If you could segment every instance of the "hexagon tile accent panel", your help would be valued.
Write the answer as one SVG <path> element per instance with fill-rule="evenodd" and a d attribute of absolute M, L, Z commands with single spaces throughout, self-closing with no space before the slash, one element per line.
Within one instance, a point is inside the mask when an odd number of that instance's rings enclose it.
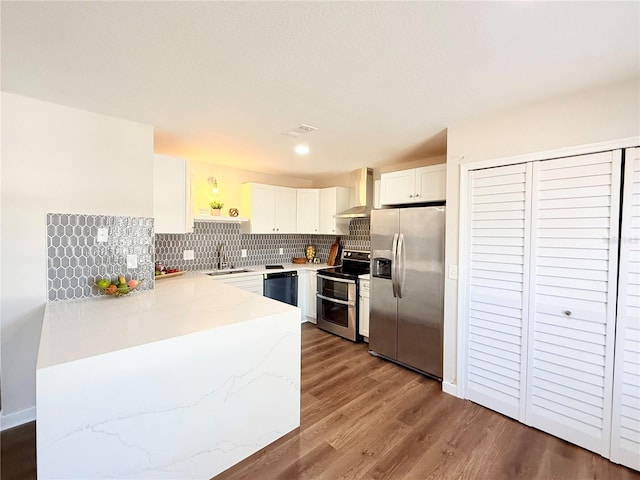
<path fill-rule="evenodd" d="M 123 273 L 127 279 L 144 279 L 138 290 L 154 289 L 154 269 L 155 239 L 153 225 L 153 218 L 51 213 L 47 215 L 47 257 L 48 301 L 76 299 L 101 295 L 95 285 L 96 279 L 102 277 L 114 278 Z M 136 254 L 138 258 L 138 269 L 127 270 L 126 257 L 130 254 Z M 98 228 L 107 228 L 108 238 L 106 242 L 98 241 Z"/>

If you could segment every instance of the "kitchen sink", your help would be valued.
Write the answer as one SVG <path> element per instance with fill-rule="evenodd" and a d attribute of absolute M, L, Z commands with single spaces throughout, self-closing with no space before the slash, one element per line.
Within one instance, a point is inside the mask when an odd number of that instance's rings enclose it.
<path fill-rule="evenodd" d="M 212 276 L 220 276 L 233 274 L 242 273 L 252 272 L 252 270 L 244 269 L 228 269 L 224 270 L 220 270 L 208 273 L 207 274 L 207 275 Z"/>

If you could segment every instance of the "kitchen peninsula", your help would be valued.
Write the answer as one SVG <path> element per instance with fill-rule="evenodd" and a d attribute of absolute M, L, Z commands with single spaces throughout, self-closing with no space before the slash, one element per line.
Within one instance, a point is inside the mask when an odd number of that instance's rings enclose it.
<path fill-rule="evenodd" d="M 39 478 L 211 478 L 300 425 L 300 314 L 298 309 L 224 284 L 204 275 L 194 275 L 157 282 L 154 290 L 138 292 L 123 298 L 100 297 L 75 301 L 49 303 L 46 307 L 39 350 L 36 378 L 37 398 L 37 461 Z"/>

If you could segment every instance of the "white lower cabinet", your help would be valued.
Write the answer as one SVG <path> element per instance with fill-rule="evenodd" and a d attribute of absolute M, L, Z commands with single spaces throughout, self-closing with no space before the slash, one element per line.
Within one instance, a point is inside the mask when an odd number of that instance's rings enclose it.
<path fill-rule="evenodd" d="M 317 311 L 317 303 L 316 299 L 317 283 L 316 271 L 311 271 L 311 269 L 308 273 L 307 282 L 306 289 L 307 287 L 306 296 L 307 296 L 306 309 L 305 313 L 308 320 L 312 323 L 316 323 Z"/>
<path fill-rule="evenodd" d="M 359 334 L 363 336 L 368 343 L 369 333 L 370 304 L 370 281 L 366 279 L 359 279 Z"/>
<path fill-rule="evenodd" d="M 243 289 L 261 296 L 263 295 L 263 274 L 257 274 L 255 275 L 245 275 L 235 276 L 233 275 L 217 277 L 211 277 L 217 281 L 235 286 L 235 287 Z"/>
<path fill-rule="evenodd" d="M 307 322 L 308 320 L 306 315 L 307 309 L 308 300 L 307 295 L 309 279 L 309 275 L 310 271 L 305 269 L 301 269 L 297 271 L 297 307 L 300 309 L 301 323 Z"/>
<path fill-rule="evenodd" d="M 464 286 L 466 293 L 462 316 L 465 331 L 464 390 L 466 398 L 638 470 L 640 466 L 640 249 L 637 242 L 640 212 L 640 149 L 627 151 L 622 243 L 618 234 L 622 154 L 621 150 L 478 170 L 469 172 L 466 249 Z M 618 247 L 621 253 L 620 293 L 618 298 Z M 617 340 L 616 357 L 614 369 L 614 344 Z"/>

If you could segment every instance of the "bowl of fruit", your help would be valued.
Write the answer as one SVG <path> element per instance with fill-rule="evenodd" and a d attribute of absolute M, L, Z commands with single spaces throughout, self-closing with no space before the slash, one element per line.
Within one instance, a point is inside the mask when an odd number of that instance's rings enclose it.
<path fill-rule="evenodd" d="M 119 275 L 117 279 L 111 280 L 107 278 L 101 278 L 96 281 L 97 288 L 104 294 L 118 297 L 127 295 L 141 284 L 142 280 L 131 279 L 127 281 L 123 275 Z"/>

